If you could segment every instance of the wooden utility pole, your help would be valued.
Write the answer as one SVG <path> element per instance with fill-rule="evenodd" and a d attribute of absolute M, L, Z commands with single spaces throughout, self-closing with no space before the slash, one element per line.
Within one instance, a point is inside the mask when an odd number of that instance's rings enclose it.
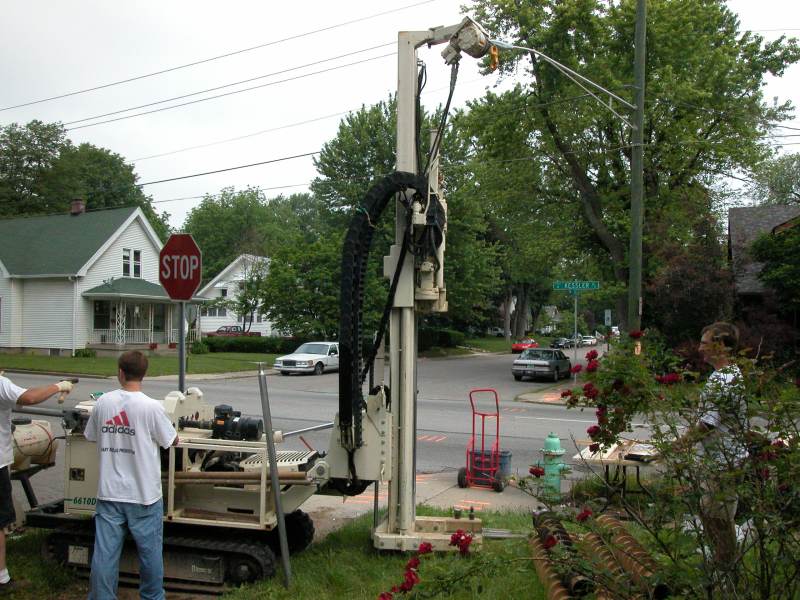
<path fill-rule="evenodd" d="M 628 331 L 641 329 L 642 303 L 642 235 L 644 207 L 643 202 L 643 133 L 645 94 L 646 34 L 646 0 L 637 0 L 637 8 L 635 32 L 635 59 L 634 66 L 635 102 L 636 106 L 633 117 L 631 175 L 631 225 L 629 259 L 628 312 Z"/>

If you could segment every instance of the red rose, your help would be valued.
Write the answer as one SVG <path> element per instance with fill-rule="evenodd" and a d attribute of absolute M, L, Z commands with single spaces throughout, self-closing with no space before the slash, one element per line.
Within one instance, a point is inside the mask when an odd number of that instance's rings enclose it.
<path fill-rule="evenodd" d="M 599 355 L 597 351 L 595 350 L 590 350 L 586 355 L 586 359 L 589 361 L 597 359 Z"/>
<path fill-rule="evenodd" d="M 767 467 L 763 468 L 759 471 L 759 476 L 762 480 L 767 481 L 770 477 L 770 469 Z"/>
<path fill-rule="evenodd" d="M 658 376 L 655 376 L 655 380 L 657 383 L 662 384 L 664 383 L 664 377 L 660 375 L 656 375 Z"/>
<path fill-rule="evenodd" d="M 529 473 L 533 476 L 538 478 L 544 475 L 545 473 L 545 469 L 540 466 L 533 466 L 529 469 Z"/>
<path fill-rule="evenodd" d="M 389 592 L 383 592 L 379 595 L 378 600 L 392 600 L 393 598 L 393 594 Z"/>
<path fill-rule="evenodd" d="M 392 586 L 391 591 L 391 593 L 395 594 L 400 592 L 401 591 L 400 586 L 394 585 L 396 586 Z"/>
<path fill-rule="evenodd" d="M 590 399 L 592 399 L 596 398 L 599 394 L 599 389 L 598 389 L 593 386 L 585 386 L 584 389 L 584 396 Z"/>
<path fill-rule="evenodd" d="M 593 440 L 595 438 L 594 437 L 600 433 L 601 429 L 598 425 L 592 425 L 586 430 L 589 435 Z"/>
<path fill-rule="evenodd" d="M 548 550 L 558 544 L 558 540 L 552 535 L 549 535 L 542 543 L 543 547 L 547 550 Z"/>
<path fill-rule="evenodd" d="M 589 517 L 593 515 L 593 513 L 591 509 L 585 507 L 576 517 L 576 518 L 579 522 L 583 522 L 587 520 Z"/>
<path fill-rule="evenodd" d="M 408 581 L 404 581 L 400 586 L 399 591 L 405 593 L 409 592 L 413 589 L 414 585 L 412 582 Z"/>
<path fill-rule="evenodd" d="M 418 568 L 420 564 L 420 559 L 416 556 L 415 556 L 410 559 L 409 560 L 406 565 L 406 570 L 413 569 L 418 569 Z"/>
<path fill-rule="evenodd" d="M 595 372 L 598 368 L 600 363 L 596 360 L 590 360 L 587 364 L 586 368 L 587 372 Z"/>
<path fill-rule="evenodd" d="M 589 448 L 590 452 L 594 454 L 600 450 L 600 444 L 598 443 L 593 443 L 589 445 Z"/>
<path fill-rule="evenodd" d="M 582 365 L 578 364 L 570 368 L 570 373 L 575 374 L 579 373 L 582 369 Z"/>
<path fill-rule="evenodd" d="M 565 390 L 561 392 L 561 397 L 564 398 L 571 397 L 572 395 L 572 391 L 570 390 Z"/>
<path fill-rule="evenodd" d="M 427 542 L 422 542 L 424 543 L 421 543 L 418 549 L 418 554 L 420 555 L 424 555 L 432 552 L 433 551 L 432 544 Z"/>
<path fill-rule="evenodd" d="M 606 415 L 607 411 L 606 407 L 602 405 L 599 405 L 596 411 L 596 415 L 598 418 L 602 417 Z"/>
<path fill-rule="evenodd" d="M 629 337 L 633 339 L 640 339 L 644 334 L 644 332 L 640 330 L 636 330 L 629 332 Z"/>

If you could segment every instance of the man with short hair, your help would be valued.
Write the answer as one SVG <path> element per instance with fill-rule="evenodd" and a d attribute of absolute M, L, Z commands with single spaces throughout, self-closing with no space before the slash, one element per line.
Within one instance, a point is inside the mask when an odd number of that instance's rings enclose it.
<path fill-rule="evenodd" d="M 6 543 L 5 528 L 15 522 L 16 518 L 13 502 L 10 475 L 10 465 L 14 462 L 11 423 L 11 414 L 15 405 L 33 405 L 41 403 L 58 393 L 66 394 L 72 390 L 73 386 L 72 382 L 64 380 L 54 384 L 25 389 L 16 385 L 7 378 L 0 374 L 0 592 L 11 589 L 11 582 L 6 563 Z"/>
<path fill-rule="evenodd" d="M 163 539 L 163 518 L 160 449 L 178 443 L 177 434 L 161 403 L 142 393 L 142 382 L 148 367 L 148 360 L 139 350 L 122 353 L 118 361 L 118 379 L 122 389 L 104 393 L 98 400 L 86 425 L 85 435 L 88 440 L 98 442 L 99 470 L 95 523 L 95 542 L 91 570 L 90 600 L 112 600 L 116 598 L 119 573 L 119 562 L 127 527 L 135 541 L 139 555 L 140 597 L 144 600 L 164 600 L 162 551 Z"/>

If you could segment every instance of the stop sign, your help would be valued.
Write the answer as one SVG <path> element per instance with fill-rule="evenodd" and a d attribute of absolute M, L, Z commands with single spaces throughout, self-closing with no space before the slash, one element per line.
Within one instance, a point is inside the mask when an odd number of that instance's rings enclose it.
<path fill-rule="evenodd" d="M 190 300 L 201 282 L 202 268 L 201 251 L 190 234 L 172 234 L 161 251 L 159 257 L 159 280 L 172 300 Z"/>

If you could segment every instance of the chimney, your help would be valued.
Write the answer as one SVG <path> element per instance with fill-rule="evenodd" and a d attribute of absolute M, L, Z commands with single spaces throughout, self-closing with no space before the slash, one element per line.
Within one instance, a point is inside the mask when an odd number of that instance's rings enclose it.
<path fill-rule="evenodd" d="M 71 201 L 70 214 L 73 216 L 77 216 L 81 214 L 85 213 L 85 204 L 84 200 L 80 199 L 75 199 Z"/>

